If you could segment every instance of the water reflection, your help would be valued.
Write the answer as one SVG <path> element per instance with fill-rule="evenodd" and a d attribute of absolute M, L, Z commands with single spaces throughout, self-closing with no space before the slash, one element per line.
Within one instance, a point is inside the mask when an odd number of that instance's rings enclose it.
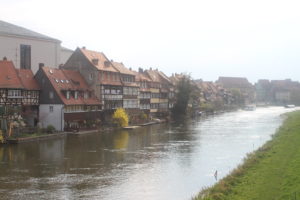
<path fill-rule="evenodd" d="M 240 111 L 193 121 L 182 121 L 171 124 L 163 124 L 140 128 L 135 130 L 98 133 L 80 136 L 70 136 L 66 138 L 9 146 L 0 146 L 0 191 L 1 199 L 17 199 L 21 198 L 46 199 L 76 199 L 80 198 L 87 199 L 188 199 L 202 187 L 215 183 L 213 173 L 217 168 L 219 178 L 225 175 L 239 163 L 247 152 L 251 151 L 264 143 L 281 123 L 280 114 L 287 111 L 282 108 L 265 108 L 250 112 Z"/>

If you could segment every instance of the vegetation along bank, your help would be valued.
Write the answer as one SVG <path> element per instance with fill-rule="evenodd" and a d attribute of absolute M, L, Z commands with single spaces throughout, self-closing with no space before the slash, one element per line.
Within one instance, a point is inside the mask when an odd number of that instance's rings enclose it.
<path fill-rule="evenodd" d="M 193 198 L 196 200 L 289 200 L 300 199 L 300 175 L 299 171 L 300 167 L 300 111 L 295 111 L 297 112 L 288 113 L 287 118 L 272 139 L 263 146 L 253 153 L 249 154 L 244 163 L 236 168 L 233 172 L 221 180 L 215 185 L 200 192 L 197 197 Z"/>

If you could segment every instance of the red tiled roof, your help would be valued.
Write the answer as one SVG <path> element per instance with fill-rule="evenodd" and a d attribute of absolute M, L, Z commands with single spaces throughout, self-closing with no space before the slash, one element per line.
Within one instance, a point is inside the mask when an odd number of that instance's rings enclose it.
<path fill-rule="evenodd" d="M 83 97 L 79 95 L 77 99 L 70 97 L 70 99 L 67 99 L 63 93 L 63 91 L 69 90 L 70 91 L 91 91 L 88 86 L 88 85 L 84 79 L 78 71 L 61 69 L 51 68 L 47 67 L 43 67 L 42 69 L 52 85 L 60 99 L 62 100 L 65 105 L 99 105 L 100 101 L 95 97 L 95 95 L 86 99 Z"/>
<path fill-rule="evenodd" d="M 158 71 L 158 73 L 161 77 L 163 79 L 167 82 L 171 84 L 173 84 L 169 78 L 161 71 Z"/>
<path fill-rule="evenodd" d="M 123 63 L 113 62 L 112 63 L 117 70 L 122 74 L 128 75 L 136 77 L 134 72 L 131 70 L 125 67 Z M 123 85 L 125 86 L 134 87 L 138 87 L 138 84 L 135 82 L 128 82 L 122 81 Z"/>
<path fill-rule="evenodd" d="M 145 71 L 150 78 L 151 78 L 153 82 L 161 82 L 161 79 L 158 73 L 158 71 L 154 70 L 150 70 L 152 69 L 148 70 L 145 70 Z"/>
<path fill-rule="evenodd" d="M 40 88 L 37 82 L 34 78 L 33 72 L 29 69 L 16 69 L 19 79 L 20 77 L 21 82 L 25 89 L 30 90 L 40 90 Z"/>
<path fill-rule="evenodd" d="M 136 81 L 143 82 L 141 81 L 152 82 L 152 80 L 148 77 L 146 76 L 142 73 L 137 72 L 135 71 L 131 71 L 135 74 L 136 77 Z"/>
<path fill-rule="evenodd" d="M 136 74 L 132 73 L 134 72 L 125 67 L 123 63 L 116 62 L 112 62 L 113 66 L 122 74 L 132 75 L 133 76 Z"/>
<path fill-rule="evenodd" d="M 22 83 L 12 62 L 13 61 L 0 61 L 0 88 L 6 88 L 19 89 L 23 89 L 24 87 L 22 84 Z"/>
<path fill-rule="evenodd" d="M 251 83 L 249 82 L 248 82 L 247 78 L 237 77 L 219 77 L 218 81 L 216 82 L 222 85 L 223 87 L 228 88 L 251 88 L 253 87 Z"/>
<path fill-rule="evenodd" d="M 114 67 L 113 65 L 104 54 L 105 53 L 93 51 L 82 48 L 80 50 L 83 54 L 90 62 L 91 64 L 99 70 L 114 72 L 118 72 Z M 94 59 L 95 61 L 95 62 L 93 61 Z"/>

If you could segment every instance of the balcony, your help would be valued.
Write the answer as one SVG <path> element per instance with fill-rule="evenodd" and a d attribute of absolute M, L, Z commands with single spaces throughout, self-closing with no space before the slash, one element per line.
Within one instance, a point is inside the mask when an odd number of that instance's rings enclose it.
<path fill-rule="evenodd" d="M 104 95 L 104 99 L 107 100 L 122 100 L 123 96 L 124 95 L 113 95 L 109 94 L 111 95 Z"/>

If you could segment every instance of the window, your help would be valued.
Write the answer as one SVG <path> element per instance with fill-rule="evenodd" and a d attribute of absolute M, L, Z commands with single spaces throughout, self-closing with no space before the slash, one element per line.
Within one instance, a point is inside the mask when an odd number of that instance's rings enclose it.
<path fill-rule="evenodd" d="M 49 98 L 52 99 L 54 98 L 54 94 L 53 91 L 50 91 L 49 94 Z"/>
<path fill-rule="evenodd" d="M 117 94 L 117 93 L 116 89 L 112 88 L 114 89 L 111 89 L 111 94 Z"/>
<path fill-rule="evenodd" d="M 106 94 L 110 94 L 110 90 L 109 89 L 105 89 L 104 92 Z"/>
<path fill-rule="evenodd" d="M 25 45 L 21 44 L 20 47 L 20 68 L 23 69 L 31 69 L 31 46 L 29 45 Z"/>
<path fill-rule="evenodd" d="M 69 99 L 70 99 L 70 91 L 66 91 L 66 98 Z"/>
<path fill-rule="evenodd" d="M 75 91 L 74 96 L 75 99 L 78 99 L 78 91 Z"/>
<path fill-rule="evenodd" d="M 124 93 L 126 96 L 129 92 L 128 91 L 128 87 L 124 87 Z"/>
<path fill-rule="evenodd" d="M 84 99 L 87 99 L 88 97 L 88 92 L 84 92 Z"/>
<path fill-rule="evenodd" d="M 93 73 L 90 73 L 89 76 L 89 80 L 93 80 Z"/>
<path fill-rule="evenodd" d="M 21 97 L 22 97 L 22 93 L 21 90 L 8 90 L 8 97 L 12 98 Z"/>
<path fill-rule="evenodd" d="M 54 111 L 54 107 L 53 106 L 49 106 L 49 112 L 53 113 L 52 112 Z"/>

